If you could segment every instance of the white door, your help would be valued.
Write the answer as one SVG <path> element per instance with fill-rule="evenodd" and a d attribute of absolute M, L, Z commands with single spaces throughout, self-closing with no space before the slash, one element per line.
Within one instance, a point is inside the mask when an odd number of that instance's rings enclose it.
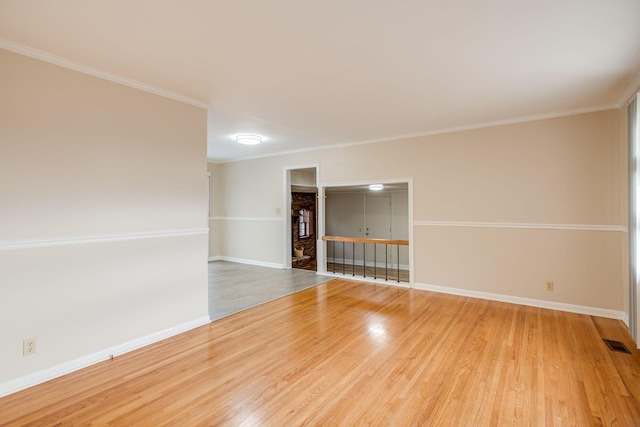
<path fill-rule="evenodd" d="M 388 196 L 365 196 L 365 226 L 364 237 L 368 238 L 391 239 L 391 198 Z M 377 246 L 375 258 L 378 264 L 384 264 L 385 258 L 385 245 L 380 245 L 366 244 L 367 255 L 366 258 L 368 264 L 374 260 L 374 246 Z M 392 250 L 387 254 L 389 261 Z"/>

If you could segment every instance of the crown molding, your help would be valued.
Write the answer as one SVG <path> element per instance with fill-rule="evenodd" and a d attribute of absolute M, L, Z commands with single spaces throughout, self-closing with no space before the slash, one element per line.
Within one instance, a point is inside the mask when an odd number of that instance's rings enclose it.
<path fill-rule="evenodd" d="M 337 144 L 283 151 L 275 153 L 225 160 L 207 159 L 211 163 L 218 163 L 222 164 L 294 154 L 332 149 L 336 149 L 369 144 L 397 141 L 408 139 L 446 134 L 466 131 L 507 125 L 572 116 L 577 115 L 610 110 L 620 108 L 619 104 L 611 104 L 607 105 L 599 106 L 534 115 L 494 121 L 484 122 L 463 126 L 438 129 L 430 131 L 416 133 L 406 134 L 385 138 L 355 142 Z"/>
<path fill-rule="evenodd" d="M 48 53 L 4 39 L 0 38 L 0 48 L 19 54 L 56 65 L 79 72 L 113 82 L 167 98 L 204 109 L 209 109 L 210 105 L 204 102 L 170 91 L 115 74 L 107 72 L 73 61 Z"/>
<path fill-rule="evenodd" d="M 639 71 L 623 93 L 618 100 L 617 104 L 618 108 L 621 108 L 632 99 L 634 95 L 640 91 L 640 71 Z"/>
<path fill-rule="evenodd" d="M 640 73 L 638 73 L 615 104 L 549 113 L 519 117 L 510 119 L 483 122 L 465 126 L 438 129 L 430 131 L 399 135 L 391 137 L 378 139 L 290 150 L 267 154 L 226 160 L 208 159 L 208 163 L 220 164 L 308 152 L 377 143 L 452 133 L 485 128 L 575 115 L 621 108 L 638 90 L 640 86 Z M 208 103 L 167 90 L 112 73 L 104 71 L 8 40 L 0 38 L 0 49 L 3 49 L 79 72 L 177 101 L 208 110 L 213 107 Z"/>

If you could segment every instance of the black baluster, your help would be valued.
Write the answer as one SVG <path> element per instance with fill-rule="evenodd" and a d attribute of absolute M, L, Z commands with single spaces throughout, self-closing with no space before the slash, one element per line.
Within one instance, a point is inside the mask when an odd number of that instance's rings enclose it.
<path fill-rule="evenodd" d="M 374 279 L 377 279 L 377 244 L 374 244 Z"/>
<path fill-rule="evenodd" d="M 333 269 L 333 273 L 335 274 L 336 255 L 335 254 L 335 241 L 332 241 L 332 249 L 333 261 L 332 265 Z"/>
<path fill-rule="evenodd" d="M 385 244 L 385 281 L 389 280 L 388 279 L 388 244 Z"/>
<path fill-rule="evenodd" d="M 366 277 L 366 243 L 363 242 L 363 277 L 367 278 Z"/>
<path fill-rule="evenodd" d="M 400 253 L 399 246 L 401 245 L 397 245 L 397 268 L 398 276 L 397 281 L 399 284 L 400 280 L 400 257 Z"/>
<path fill-rule="evenodd" d="M 352 242 L 352 276 L 355 276 L 355 242 Z"/>

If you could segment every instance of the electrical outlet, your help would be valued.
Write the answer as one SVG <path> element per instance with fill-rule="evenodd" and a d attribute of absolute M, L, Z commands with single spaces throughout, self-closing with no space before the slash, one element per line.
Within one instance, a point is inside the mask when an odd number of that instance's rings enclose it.
<path fill-rule="evenodd" d="M 546 284 L 546 290 L 549 291 L 554 291 L 554 282 L 552 281 L 547 281 Z"/>
<path fill-rule="evenodd" d="M 36 351 L 36 342 L 35 338 L 29 338 L 31 339 L 27 339 L 23 340 L 23 356 L 33 355 Z"/>

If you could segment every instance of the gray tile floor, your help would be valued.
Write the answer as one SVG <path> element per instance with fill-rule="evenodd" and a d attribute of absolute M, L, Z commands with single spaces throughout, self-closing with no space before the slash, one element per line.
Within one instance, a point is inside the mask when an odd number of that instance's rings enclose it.
<path fill-rule="evenodd" d="M 268 302 L 310 287 L 332 280 L 332 278 L 318 275 L 312 271 L 293 269 L 289 270 L 255 266 L 225 261 L 212 261 L 208 265 L 209 299 L 209 315 L 212 321 L 222 318 L 246 309 Z"/>

